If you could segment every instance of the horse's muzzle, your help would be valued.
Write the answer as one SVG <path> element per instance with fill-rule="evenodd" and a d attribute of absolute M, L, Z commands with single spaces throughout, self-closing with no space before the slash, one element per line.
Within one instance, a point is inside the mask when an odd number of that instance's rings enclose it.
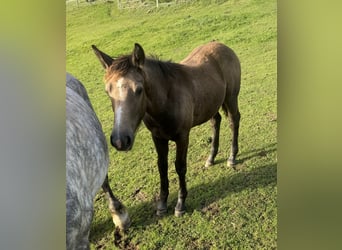
<path fill-rule="evenodd" d="M 123 134 L 121 135 L 111 135 L 110 139 L 111 145 L 117 149 L 119 151 L 127 151 L 131 149 L 133 145 L 133 136 Z"/>

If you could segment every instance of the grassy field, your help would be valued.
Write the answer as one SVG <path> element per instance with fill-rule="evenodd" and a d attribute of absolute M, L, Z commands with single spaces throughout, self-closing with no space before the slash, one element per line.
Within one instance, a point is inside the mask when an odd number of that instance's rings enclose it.
<path fill-rule="evenodd" d="M 133 10 L 118 10 L 116 2 L 85 5 L 79 8 L 67 4 L 66 36 L 67 40 L 66 69 L 84 84 L 108 139 L 111 132 L 113 121 L 113 115 L 110 102 L 104 90 L 102 67 L 91 50 L 91 43 L 113 56 L 130 53 L 135 42 L 141 43 L 146 54 L 154 54 L 165 60 L 179 61 L 199 45 L 215 39 L 226 44 L 233 49 L 240 58 L 242 69 L 242 82 L 239 102 L 241 115 L 239 163 L 236 170 L 227 167 L 226 162 L 229 151 L 231 135 L 227 119 L 222 119 L 220 148 L 216 160 L 216 164 L 209 168 L 203 167 L 210 150 L 208 139 L 212 133 L 208 122 L 191 130 L 188 157 L 187 183 L 189 192 L 187 200 L 187 213 L 181 218 L 174 217 L 173 212 L 177 197 L 178 187 L 178 179 L 173 164 L 175 157 L 175 144 L 170 142 L 169 169 L 170 189 L 168 214 L 162 218 L 155 217 L 155 198 L 159 191 L 159 176 L 156 164 L 156 155 L 149 131 L 142 125 L 138 133 L 132 151 L 125 153 L 116 152 L 114 148 L 110 148 L 110 156 L 111 160 L 109 172 L 110 182 L 114 192 L 126 205 L 133 221 L 128 233 L 120 238 L 114 231 L 106 200 L 102 192 L 97 195 L 95 206 L 95 213 L 90 238 L 93 249 L 114 249 L 118 248 L 135 249 L 276 249 L 277 233 L 277 37 L 277 6 L 275 0 L 229 0 L 227 1 L 197 1 L 160 8 L 146 7 Z"/>

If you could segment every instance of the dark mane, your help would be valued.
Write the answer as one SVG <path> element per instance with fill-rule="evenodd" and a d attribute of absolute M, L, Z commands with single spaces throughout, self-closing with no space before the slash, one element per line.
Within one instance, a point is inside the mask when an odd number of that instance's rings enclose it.
<path fill-rule="evenodd" d="M 153 55 L 151 57 L 147 58 L 146 59 L 152 71 L 157 72 L 161 72 L 162 76 L 166 78 L 173 78 L 182 70 L 183 66 L 183 65 L 172 62 L 171 60 L 165 61 L 160 60 L 157 56 Z M 133 64 L 131 55 L 125 55 L 114 59 L 114 60 L 107 73 L 106 77 L 108 77 L 114 73 L 122 76 L 128 73 L 129 69 L 136 66 L 133 65 Z"/>
<path fill-rule="evenodd" d="M 169 77 L 173 78 L 183 69 L 183 65 L 172 62 L 171 60 L 165 61 L 160 60 L 157 56 L 153 55 L 148 59 L 148 60 L 152 69 L 155 68 L 156 70 L 160 70 L 160 71 L 164 77 L 168 78 Z"/>

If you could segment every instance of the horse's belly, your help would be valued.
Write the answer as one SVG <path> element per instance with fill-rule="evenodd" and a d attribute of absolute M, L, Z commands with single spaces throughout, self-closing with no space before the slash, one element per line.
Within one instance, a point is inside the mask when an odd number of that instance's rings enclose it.
<path fill-rule="evenodd" d="M 225 95 L 225 91 L 221 91 L 211 95 L 203 96 L 201 98 L 197 99 L 197 103 L 194 108 L 193 119 L 193 126 L 196 126 L 201 124 L 209 120 L 210 119 L 218 112 L 224 101 Z"/>

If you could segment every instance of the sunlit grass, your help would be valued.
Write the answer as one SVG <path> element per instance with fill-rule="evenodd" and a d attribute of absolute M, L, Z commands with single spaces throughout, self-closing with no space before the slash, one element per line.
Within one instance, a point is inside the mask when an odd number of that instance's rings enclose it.
<path fill-rule="evenodd" d="M 132 221 L 132 226 L 121 242 L 121 246 L 143 249 L 276 249 L 277 229 L 277 177 L 277 108 L 276 104 L 277 68 L 277 44 L 276 1 L 257 0 L 259 1 L 235 0 L 206 3 L 202 1 L 166 7 L 157 9 L 150 7 L 133 10 L 118 10 L 116 3 L 102 3 L 76 8 L 67 8 L 67 52 L 67 70 L 84 83 L 108 139 L 112 127 L 113 115 L 108 98 L 104 91 L 102 67 L 91 50 L 91 44 L 95 44 L 110 55 L 118 55 L 130 53 L 135 42 L 141 43 L 146 54 L 154 54 L 164 59 L 181 60 L 197 46 L 215 39 L 226 44 L 234 50 L 240 59 L 242 67 L 242 81 L 239 103 L 241 114 L 239 164 L 236 171 L 226 167 L 231 135 L 227 119 L 222 118 L 220 149 L 215 165 L 207 169 L 203 166 L 211 148 L 207 141 L 212 131 L 208 122 L 191 130 L 188 158 L 187 182 L 189 193 L 187 200 L 187 214 L 181 218 L 174 217 L 173 212 L 178 190 L 178 179 L 173 164 L 175 156 L 174 143 L 170 142 L 169 168 L 170 190 L 168 215 L 160 219 L 155 216 L 154 200 L 159 191 L 159 176 L 156 164 L 156 155 L 149 131 L 143 125 L 140 129 L 131 152 L 121 153 L 110 148 L 111 163 L 109 173 L 110 182 L 115 194 L 121 199 L 128 208 Z M 90 238 L 94 249 L 114 249 L 114 229 L 103 193 L 99 192 L 95 206 L 95 214 Z"/>

